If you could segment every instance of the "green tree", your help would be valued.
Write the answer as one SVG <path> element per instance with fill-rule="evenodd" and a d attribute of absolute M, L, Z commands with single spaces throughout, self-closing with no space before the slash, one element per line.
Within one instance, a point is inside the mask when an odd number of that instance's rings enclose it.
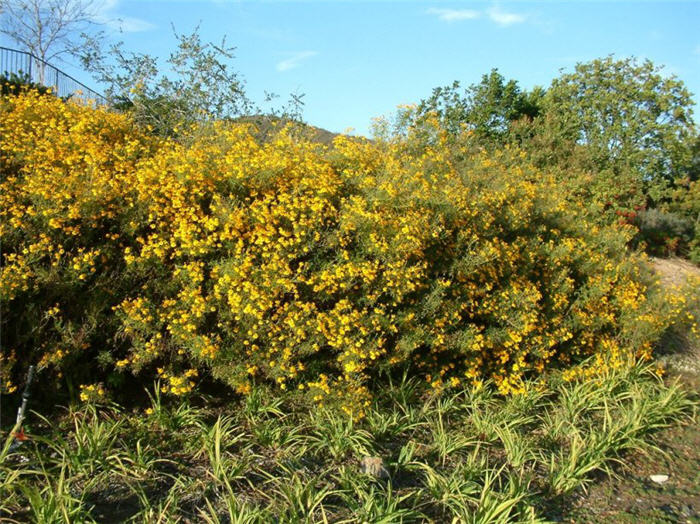
<path fill-rule="evenodd" d="M 423 117 L 432 114 L 437 115 L 443 127 L 451 133 L 457 134 L 465 128 L 472 131 L 479 140 L 486 143 L 502 144 L 509 141 L 512 123 L 524 118 L 531 120 L 539 114 L 543 90 L 537 87 L 532 92 L 522 91 L 515 80 L 506 80 L 495 68 L 490 73 L 483 75 L 480 82 L 472 85 L 460 93 L 460 83 L 456 81 L 450 86 L 435 88 L 428 99 L 421 101 L 418 107 L 418 115 Z"/>
<path fill-rule="evenodd" d="M 265 110 L 253 103 L 246 93 L 244 79 L 233 66 L 234 48 L 227 45 L 225 37 L 219 45 L 202 41 L 197 26 L 191 34 L 180 34 L 172 28 L 178 45 L 163 64 L 153 55 L 126 51 L 122 42 L 106 46 L 105 34 L 85 35 L 81 60 L 85 69 L 93 74 L 96 80 L 105 86 L 105 95 L 116 109 L 130 112 L 137 123 L 147 126 L 160 136 L 181 136 L 192 124 L 222 120 L 251 118 L 272 124 L 279 122 L 302 123 L 303 94 L 291 93 L 286 104 L 272 106 L 278 95 L 265 91 Z"/>
<path fill-rule="evenodd" d="M 106 86 L 105 95 L 116 108 L 131 111 L 138 123 L 152 127 L 158 135 L 174 135 L 177 130 L 195 122 L 232 118 L 251 113 L 252 104 L 245 94 L 244 81 L 232 67 L 233 48 L 227 46 L 225 40 L 219 45 L 202 42 L 197 28 L 189 35 L 175 33 L 177 47 L 169 56 L 165 73 L 155 57 L 144 53 L 125 52 L 121 42 L 112 45 L 105 50 L 103 34 L 93 37 L 86 36 L 81 59 L 84 67 L 102 84 Z"/>
<path fill-rule="evenodd" d="M 700 180 L 700 135 L 696 136 L 691 146 L 691 158 L 689 172 L 689 179 L 695 181 Z"/>
<path fill-rule="evenodd" d="M 674 180 L 688 176 L 692 161 L 692 143 L 696 133 L 693 122 L 691 95 L 682 82 L 674 76 L 662 76 L 661 69 L 648 60 L 639 63 L 633 58 L 618 60 L 608 57 L 577 64 L 573 73 L 564 74 L 554 80 L 545 97 L 545 131 L 564 143 L 584 145 L 593 168 L 599 172 L 608 171 L 614 176 L 628 175 L 645 186 L 649 196 L 658 200 L 662 195 L 662 189 Z"/>

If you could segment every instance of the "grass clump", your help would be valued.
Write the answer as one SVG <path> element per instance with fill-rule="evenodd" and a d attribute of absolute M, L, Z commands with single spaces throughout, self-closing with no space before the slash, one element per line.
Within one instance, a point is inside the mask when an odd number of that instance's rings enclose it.
<path fill-rule="evenodd" d="M 572 495 L 585 489 L 597 474 L 616 475 L 628 450 L 653 450 L 650 433 L 693 416 L 699 400 L 677 384 L 664 384 L 652 367 L 637 366 L 604 373 L 585 381 L 562 381 L 559 373 L 549 376 L 546 389 L 539 383 L 527 382 L 521 396 L 501 397 L 489 385 L 479 388 L 469 386 L 450 395 L 429 393 L 412 379 L 387 386 L 386 395 L 372 402 L 361 421 L 320 407 L 305 411 L 290 408 L 296 397 L 288 393 L 271 399 L 258 389 L 237 405 L 215 408 L 210 403 L 198 408 L 183 400 L 162 401 L 156 392 L 144 411 L 131 412 L 105 404 L 51 418 L 30 415 L 29 440 L 3 458 L 0 470 L 2 516 L 27 521 L 99 522 L 115 518 L 125 522 L 371 522 L 544 522 L 557 517 Z M 364 474 L 359 462 L 368 455 L 380 456 L 390 476 L 383 479 Z M 266 434 L 286 435 L 286 438 L 260 438 L 253 428 L 267 422 Z"/>

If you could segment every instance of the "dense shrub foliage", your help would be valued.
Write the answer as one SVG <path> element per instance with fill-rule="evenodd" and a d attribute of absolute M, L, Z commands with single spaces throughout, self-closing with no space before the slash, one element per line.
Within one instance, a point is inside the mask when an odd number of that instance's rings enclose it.
<path fill-rule="evenodd" d="M 687 257 L 697 264 L 700 264 L 700 179 L 691 180 L 687 179 L 678 184 L 673 193 L 672 198 L 667 207 L 670 213 L 680 216 L 683 221 L 688 225 L 691 232 L 691 238 L 688 244 Z"/>
<path fill-rule="evenodd" d="M 554 365 L 572 365 L 570 375 L 588 372 L 574 364 L 593 354 L 597 371 L 647 357 L 671 316 L 649 302 L 639 259 L 626 253 L 630 226 L 601 226 L 567 203 L 567 194 L 555 178 L 536 170 L 518 150 L 476 154 L 448 142 L 438 131 L 432 145 L 406 137 L 372 143 L 340 136 L 330 148 L 304 140 L 289 130 L 281 130 L 270 142 L 258 143 L 249 125 L 220 123 L 199 131 L 189 146 L 143 134 L 126 116 L 90 109 L 30 93 L 2 99 L 0 106 L 0 236 L 2 243 L 3 370 L 15 376 L 31 362 L 66 379 L 70 387 L 83 384 L 84 395 L 101 394 L 101 387 L 84 385 L 106 379 L 108 389 L 118 387 L 124 373 L 133 372 L 149 381 L 159 375 L 163 391 L 185 395 L 202 376 L 213 376 L 245 394 L 254 382 L 268 382 L 323 403 L 339 400 L 346 409 L 359 412 L 372 395 L 372 377 L 408 366 L 436 388 L 492 379 L 502 393 L 519 392 L 524 376 L 539 374 Z"/>
<path fill-rule="evenodd" d="M 35 89 L 42 94 L 46 94 L 50 92 L 49 88 L 31 81 L 30 75 L 22 72 L 16 73 L 10 73 L 6 71 L 0 74 L 0 95 L 17 95 L 27 88 Z"/>

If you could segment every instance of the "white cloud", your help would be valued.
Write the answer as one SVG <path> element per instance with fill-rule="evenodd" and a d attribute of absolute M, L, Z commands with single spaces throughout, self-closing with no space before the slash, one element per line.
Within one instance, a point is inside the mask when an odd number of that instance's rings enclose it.
<path fill-rule="evenodd" d="M 141 32 L 150 30 L 156 27 L 151 23 L 141 19 L 130 17 L 118 16 L 118 18 L 110 18 L 103 21 L 102 23 L 115 30 L 126 33 Z"/>
<path fill-rule="evenodd" d="M 516 13 L 504 11 L 496 5 L 483 12 L 475 10 L 467 9 L 431 8 L 426 10 L 426 14 L 436 15 L 441 21 L 451 22 L 476 19 L 484 15 L 493 22 L 504 27 L 524 22 L 527 18 L 525 15 Z"/>
<path fill-rule="evenodd" d="M 319 54 L 315 51 L 302 51 L 295 54 L 289 58 L 278 63 L 277 62 L 276 68 L 278 71 L 283 72 L 291 70 L 300 66 L 303 61 Z"/>
<path fill-rule="evenodd" d="M 101 4 L 98 5 L 98 10 L 101 12 L 107 11 L 111 10 L 117 6 L 119 0 L 103 0 Z"/>
<path fill-rule="evenodd" d="M 480 15 L 479 11 L 464 9 L 431 8 L 426 11 L 429 14 L 437 15 L 440 20 L 449 22 L 467 20 L 478 18 Z"/>
<path fill-rule="evenodd" d="M 114 12 L 119 3 L 119 0 L 104 0 L 99 7 L 93 18 L 96 23 L 102 24 L 116 31 L 128 33 L 148 31 L 156 27 L 155 25 L 142 19 L 126 16 L 122 16 Z"/>
<path fill-rule="evenodd" d="M 527 16 L 520 14 L 502 11 L 499 7 L 495 6 L 486 11 L 490 19 L 497 24 L 503 26 L 507 26 L 515 24 L 524 22 Z"/>

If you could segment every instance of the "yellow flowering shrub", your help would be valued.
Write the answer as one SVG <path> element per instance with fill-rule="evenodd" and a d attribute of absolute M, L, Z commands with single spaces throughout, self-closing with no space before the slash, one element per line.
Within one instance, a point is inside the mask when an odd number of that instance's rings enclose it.
<path fill-rule="evenodd" d="M 80 386 L 80 393 L 79 397 L 82 402 L 95 403 L 104 401 L 106 397 L 106 393 L 102 384 L 85 384 Z"/>
<path fill-rule="evenodd" d="M 31 94 L 1 99 L 0 112 L 0 232 L 3 248 L 0 290 L 4 311 L 3 345 L 19 365 L 35 362 L 80 380 L 101 372 L 110 384 L 128 369 L 149 381 L 158 376 L 164 393 L 189 393 L 201 376 L 212 376 L 245 394 L 256 381 L 274 384 L 281 389 L 295 389 L 318 402 L 340 401 L 347 411 L 358 412 L 371 397 L 377 373 L 410 368 L 436 388 L 493 380 L 502 393 L 519 392 L 523 377 L 536 375 L 555 365 L 573 366 L 590 355 L 600 355 L 599 366 L 617 366 L 647 357 L 671 318 L 650 304 L 640 258 L 626 254 L 627 228 L 599 226 L 567 203 L 566 194 L 554 178 L 533 168 L 519 151 L 477 154 L 437 139 L 428 145 L 409 136 L 374 143 L 339 136 L 331 147 L 312 143 L 285 129 L 263 144 L 247 124 L 218 123 L 187 145 L 148 137 L 125 117 Z"/>

